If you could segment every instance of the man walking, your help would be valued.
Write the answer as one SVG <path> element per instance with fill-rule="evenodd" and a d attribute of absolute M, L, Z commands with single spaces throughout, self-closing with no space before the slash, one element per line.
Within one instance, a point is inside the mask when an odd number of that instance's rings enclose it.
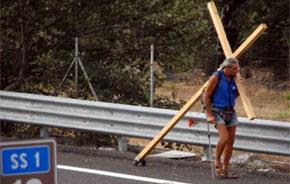
<path fill-rule="evenodd" d="M 228 167 L 230 159 L 232 155 L 234 141 L 235 137 L 236 127 L 238 123 L 237 117 L 236 113 L 234 109 L 236 99 L 239 94 L 234 79 L 239 70 L 238 60 L 234 58 L 226 58 L 223 62 L 217 71 L 210 77 L 208 86 L 205 91 L 203 97 L 207 119 L 208 123 L 213 123 L 218 130 L 219 140 L 216 147 L 216 157 L 215 162 L 216 176 L 221 179 L 226 178 L 239 178 L 234 172 L 230 171 Z M 221 159 L 222 153 L 224 159 L 222 163 Z"/>

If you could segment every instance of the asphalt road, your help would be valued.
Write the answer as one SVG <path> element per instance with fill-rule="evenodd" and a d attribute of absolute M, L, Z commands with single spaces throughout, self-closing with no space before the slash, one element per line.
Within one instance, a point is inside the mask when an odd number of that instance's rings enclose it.
<path fill-rule="evenodd" d="M 211 175 L 210 165 L 201 161 L 195 161 L 192 159 L 178 160 L 174 160 L 151 158 L 147 158 L 147 163 L 145 167 L 141 166 L 134 167 L 132 162 L 136 153 L 127 153 L 123 154 L 116 151 L 84 150 L 79 151 L 71 150 L 63 150 L 58 152 L 58 184 L 137 184 L 160 183 L 185 183 L 200 184 L 223 183 L 248 184 L 255 184 L 259 183 L 264 184 L 290 184 L 290 175 L 285 173 L 265 172 L 250 171 L 245 168 L 233 168 L 233 170 L 239 173 L 239 179 L 212 180 Z"/>

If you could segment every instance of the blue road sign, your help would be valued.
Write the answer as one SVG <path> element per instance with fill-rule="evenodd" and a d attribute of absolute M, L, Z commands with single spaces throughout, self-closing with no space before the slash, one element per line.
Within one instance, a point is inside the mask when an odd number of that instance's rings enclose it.
<path fill-rule="evenodd" d="M 36 146 L 14 147 L 6 148 L 2 149 L 1 153 L 2 171 L 1 175 L 5 176 L 16 175 L 31 174 L 46 173 L 50 171 L 50 150 L 49 146 L 45 145 L 42 146 L 40 145 Z"/>

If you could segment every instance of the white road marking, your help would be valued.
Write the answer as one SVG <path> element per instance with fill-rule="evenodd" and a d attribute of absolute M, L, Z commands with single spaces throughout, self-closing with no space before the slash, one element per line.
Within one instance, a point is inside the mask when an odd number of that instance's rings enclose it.
<path fill-rule="evenodd" d="M 125 179 L 141 181 L 146 182 L 156 183 L 163 184 L 190 184 L 188 183 L 179 182 L 175 181 L 165 180 L 153 178 L 137 176 L 125 174 L 113 172 L 104 171 L 91 169 L 85 168 L 76 167 L 63 165 L 58 165 L 57 168 L 60 169 L 72 171 L 88 173 L 93 174 L 109 176 L 114 177 Z"/>

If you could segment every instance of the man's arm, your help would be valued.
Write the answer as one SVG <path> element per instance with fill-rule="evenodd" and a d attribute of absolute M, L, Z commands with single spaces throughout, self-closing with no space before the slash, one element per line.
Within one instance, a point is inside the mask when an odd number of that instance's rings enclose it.
<path fill-rule="evenodd" d="M 207 117 L 207 121 L 213 123 L 215 122 L 215 119 L 213 115 L 212 116 L 211 107 L 211 98 L 216 87 L 218 82 L 218 76 L 213 75 L 213 76 L 210 77 L 209 81 L 208 86 L 205 90 L 203 97 L 203 98 L 205 105 L 205 109 Z"/>

